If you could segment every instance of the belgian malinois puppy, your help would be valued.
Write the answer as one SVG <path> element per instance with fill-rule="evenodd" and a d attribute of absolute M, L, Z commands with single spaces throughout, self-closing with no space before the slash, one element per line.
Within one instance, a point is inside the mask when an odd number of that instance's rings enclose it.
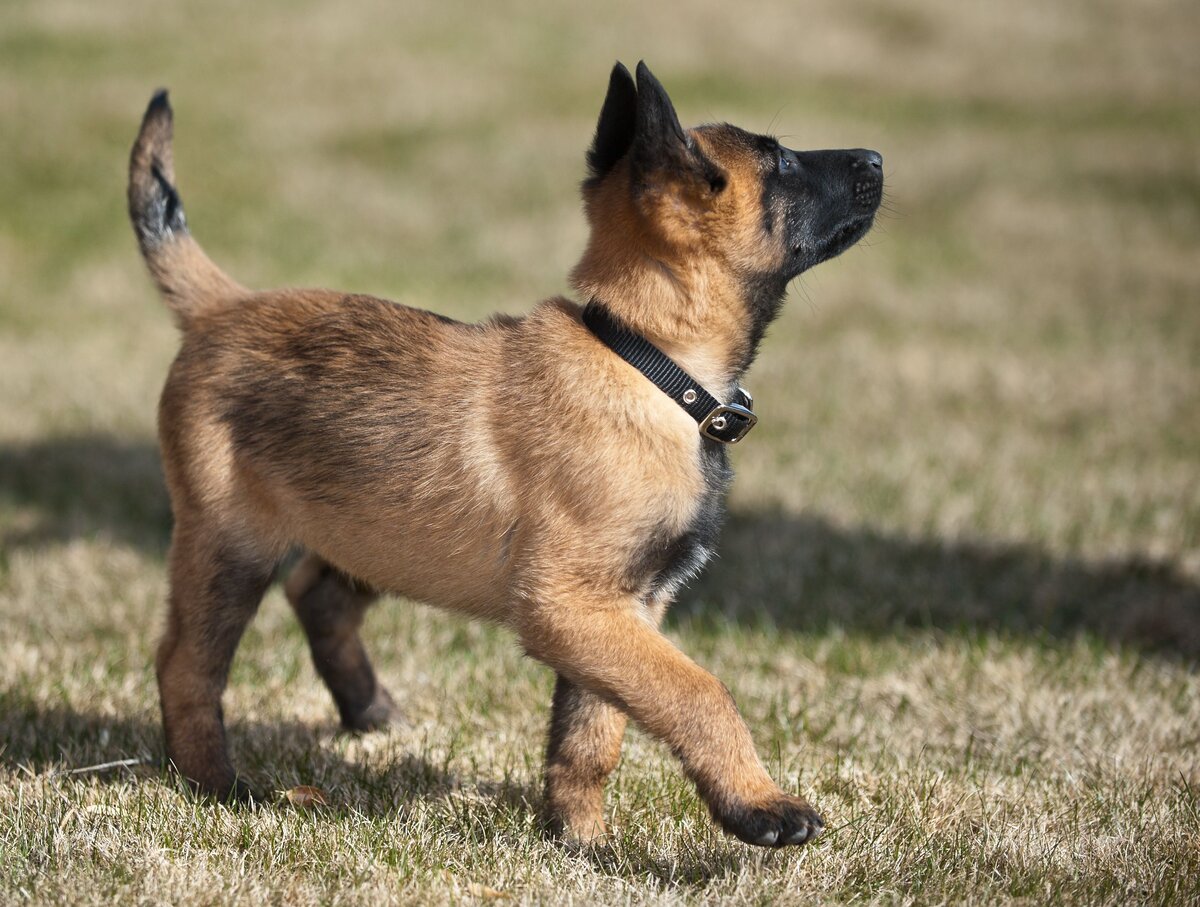
<path fill-rule="evenodd" d="M 801 152 L 727 124 L 683 129 L 666 91 L 642 63 L 635 78 L 619 63 L 611 74 L 582 189 L 592 234 L 571 280 L 585 306 L 564 298 L 547 299 L 523 317 L 468 324 L 366 295 L 319 290 L 251 291 L 212 263 L 188 231 L 172 173 L 172 112 L 164 91 L 152 99 L 131 155 L 128 203 L 141 251 L 183 334 L 158 411 L 161 450 L 174 513 L 168 619 L 156 661 L 168 757 L 197 790 L 220 797 L 248 795 L 227 755 L 221 700 L 234 650 L 285 554 L 298 545 L 306 552 L 284 586 L 347 728 L 368 730 L 389 722 L 396 705 L 377 679 L 358 634 L 364 611 L 378 592 L 393 593 L 508 625 L 526 652 L 557 672 L 546 761 L 545 806 L 550 825 L 569 838 L 586 841 L 603 833 L 602 788 L 617 762 L 627 717 L 670 746 L 720 826 L 744 841 L 769 846 L 800 844 L 818 835 L 824 823 L 809 802 L 781 790 L 767 774 L 727 688 L 663 637 L 657 628 L 678 587 L 700 569 L 713 550 L 730 473 L 725 448 L 754 424 L 750 399 L 737 388 L 793 277 L 855 244 L 871 226 L 882 192 L 882 157 L 867 150 Z"/>

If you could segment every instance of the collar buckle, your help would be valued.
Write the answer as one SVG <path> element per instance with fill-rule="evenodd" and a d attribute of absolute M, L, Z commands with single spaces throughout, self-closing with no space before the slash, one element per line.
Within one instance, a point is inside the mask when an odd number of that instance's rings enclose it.
<path fill-rule="evenodd" d="M 744 388 L 738 388 L 733 402 L 722 404 L 664 353 L 643 337 L 619 322 L 598 299 L 593 298 L 582 311 L 582 322 L 596 338 L 673 400 L 697 422 L 701 436 L 722 444 L 739 443 L 758 421 L 757 416 L 752 412 L 753 398 Z"/>
<path fill-rule="evenodd" d="M 702 436 L 723 444 L 735 444 L 741 441 L 757 423 L 758 417 L 748 408 L 736 403 L 720 404 L 708 413 L 699 424 L 699 429 Z"/>

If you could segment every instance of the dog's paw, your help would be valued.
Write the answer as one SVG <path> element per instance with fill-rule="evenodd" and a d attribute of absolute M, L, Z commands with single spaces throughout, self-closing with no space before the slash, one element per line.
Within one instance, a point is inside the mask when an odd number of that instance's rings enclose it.
<path fill-rule="evenodd" d="M 202 780 L 184 776 L 183 780 L 187 790 L 204 802 L 216 805 L 235 806 L 265 802 L 264 795 L 241 778 L 231 775 L 227 777 L 214 775 Z"/>
<path fill-rule="evenodd" d="M 370 704 L 355 715 L 343 715 L 343 726 L 346 731 L 353 733 L 362 733 L 408 726 L 409 722 L 405 714 L 385 688 L 377 685 L 375 694 Z"/>
<path fill-rule="evenodd" d="M 804 844 L 816 838 L 824 828 L 824 820 L 808 802 L 801 798 L 780 793 L 776 798 L 758 806 L 743 805 L 724 810 L 716 816 L 718 823 L 729 833 L 749 844 L 767 847 L 779 847 Z"/>
<path fill-rule="evenodd" d="M 544 826 L 549 836 L 569 847 L 584 847 L 596 844 L 604 840 L 608 835 L 608 829 L 600 811 L 587 809 L 571 812 L 566 810 L 549 807 L 542 818 Z"/>
<path fill-rule="evenodd" d="M 222 799 L 223 802 L 232 805 L 244 805 L 258 802 L 263 803 L 265 795 L 238 777 L 233 783 Z"/>

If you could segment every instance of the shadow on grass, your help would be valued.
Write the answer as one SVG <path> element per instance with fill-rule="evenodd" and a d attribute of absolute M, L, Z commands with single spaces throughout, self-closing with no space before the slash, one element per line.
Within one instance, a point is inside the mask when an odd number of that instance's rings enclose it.
<path fill-rule="evenodd" d="M 170 507 L 155 443 L 143 440 L 120 440 L 104 434 L 59 437 L 21 444 L 0 444 L 0 533 L 0 550 L 103 536 L 132 545 L 157 556 L 165 554 L 171 527 Z"/>
<path fill-rule="evenodd" d="M 719 557 L 682 597 L 673 614 L 717 626 L 727 621 L 804 632 L 839 626 L 853 632 L 884 634 L 902 626 L 961 633 L 998 632 L 1054 641 L 1084 635 L 1111 643 L 1193 659 L 1200 657 L 1200 586 L 1169 563 L 1130 558 L 1096 562 L 1053 556 L 1033 546 L 908 537 L 862 528 L 842 528 L 818 516 L 746 512 L 734 514 L 726 526 Z M 13 513 L 0 533 L 0 550 L 104 534 L 161 557 L 170 536 L 170 511 L 155 445 L 146 441 L 125 441 L 102 435 L 82 435 L 0 447 L 0 513 Z"/>
<path fill-rule="evenodd" d="M 370 816 L 388 816 L 417 801 L 451 798 L 466 787 L 507 810 L 530 811 L 541 801 L 539 792 L 512 781 L 465 778 L 421 753 L 399 753 L 382 768 L 376 763 L 344 758 L 330 742 L 343 734 L 334 723 L 312 725 L 295 721 L 261 722 L 235 720 L 228 725 L 231 757 L 261 798 L 259 808 L 290 807 L 278 790 L 306 784 L 328 792 L 330 813 L 338 815 L 352 811 Z M 137 779 L 183 790 L 183 780 L 168 769 L 163 753 L 162 730 L 157 715 L 132 716 L 76 709 L 65 705 L 46 705 L 18 691 L 0 691 L 0 766 L 22 773 L 49 774 L 56 779 L 114 783 Z"/>
<path fill-rule="evenodd" d="M 820 517 L 738 512 L 727 522 L 717 558 L 704 576 L 683 594 L 672 615 L 716 626 L 728 621 L 792 631 L 819 631 L 837 626 L 856 633 L 885 634 L 900 627 L 969 634 L 991 632 L 1055 641 L 1085 635 L 1114 644 L 1191 659 L 1200 658 L 1200 586 L 1172 564 L 1134 557 L 1099 561 L 1057 557 L 1028 545 L 906 537 L 863 528 L 843 529 Z"/>
<path fill-rule="evenodd" d="M 725 841 L 709 846 L 681 848 L 677 855 L 666 857 L 648 851 L 641 840 L 624 840 L 618 844 L 606 843 L 582 849 L 589 861 L 598 872 L 618 878 L 635 879 L 664 893 L 681 888 L 702 891 L 715 882 L 735 877 L 745 872 L 753 854 L 758 852 L 756 848 L 741 845 L 732 837 Z"/>
<path fill-rule="evenodd" d="M 388 819 L 419 801 L 447 801 L 454 813 L 463 812 L 460 833 L 479 846 L 501 839 L 508 846 L 513 828 L 526 828 L 525 817 L 539 816 L 542 805 L 541 787 L 512 779 L 490 780 L 462 775 L 422 753 L 399 753 L 384 766 L 343 757 L 328 741 L 339 733 L 332 725 L 312 725 L 286 720 L 272 723 L 235 721 L 229 727 L 233 761 L 247 770 L 249 780 L 264 797 L 252 807 L 206 801 L 213 808 L 294 810 L 279 789 L 311 784 L 325 792 L 330 803 L 320 813 L 335 820 L 351 815 Z M 46 776 L 59 785 L 74 780 L 92 784 L 130 783 L 184 792 L 183 780 L 168 770 L 162 757 L 161 728 L 156 716 L 128 716 L 78 710 L 64 705 L 45 705 L 18 691 L 0 691 L 0 768 Z M 663 891 L 679 885 L 698 888 L 744 870 L 745 854 L 736 846 L 717 846 L 686 852 L 669 859 L 647 851 L 640 840 L 571 848 L 603 874 L 652 881 Z M 476 810 L 508 812 L 513 821 L 469 821 Z M 140 761 L 133 765 L 116 764 L 128 759 Z"/>
<path fill-rule="evenodd" d="M 334 822 L 349 816 L 390 819 L 420 801 L 444 801 L 462 820 L 458 831 L 476 846 L 511 845 L 513 830 L 527 828 L 527 817 L 538 817 L 542 806 L 540 786 L 509 778 L 494 780 L 463 775 L 423 753 L 398 753 L 381 767 L 376 759 L 364 763 L 342 755 L 328 741 L 338 733 L 332 725 L 311 725 L 287 720 L 273 723 L 233 721 L 229 729 L 234 761 L 248 770 L 248 779 L 264 797 L 253 806 L 203 801 L 213 808 L 291 811 L 295 809 L 278 789 L 312 784 L 326 793 L 329 803 L 319 812 Z M 157 790 L 156 796 L 173 789 L 185 793 L 183 780 L 168 770 L 162 757 L 161 728 L 156 716 L 130 716 L 78 710 L 64 705 L 43 705 L 23 692 L 0 690 L 0 769 L 45 776 L 56 786 L 76 780 L 89 784 L 134 784 Z M 638 838 L 622 842 L 570 848 L 604 874 L 650 881 L 663 891 L 680 885 L 702 889 L 713 881 L 744 871 L 745 853 L 731 845 L 688 851 L 668 860 L 647 850 Z M 495 813 L 507 813 L 509 818 L 482 822 L 476 813 Z M 550 834 L 542 829 L 533 833 L 550 841 Z M 134 765 L 115 764 L 127 759 L 140 760 Z"/>

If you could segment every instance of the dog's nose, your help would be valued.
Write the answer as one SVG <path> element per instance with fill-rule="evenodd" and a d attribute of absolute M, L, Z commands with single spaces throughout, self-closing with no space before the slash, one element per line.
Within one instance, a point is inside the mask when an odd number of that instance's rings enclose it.
<path fill-rule="evenodd" d="M 854 169 L 866 168 L 866 169 L 878 172 L 882 172 L 882 157 L 880 153 L 874 150 L 860 149 L 853 152 L 853 161 L 852 165 Z"/>

